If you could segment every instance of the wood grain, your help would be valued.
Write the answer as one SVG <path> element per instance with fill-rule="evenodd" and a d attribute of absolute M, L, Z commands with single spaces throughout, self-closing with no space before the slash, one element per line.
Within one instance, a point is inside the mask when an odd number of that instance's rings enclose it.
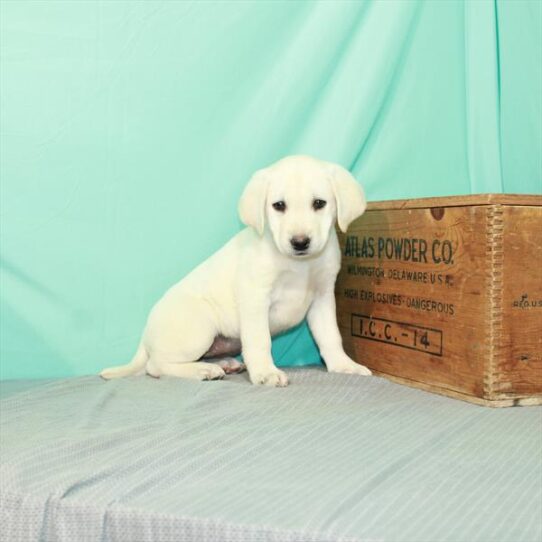
<path fill-rule="evenodd" d="M 505 199 L 484 197 L 483 204 L 458 206 L 458 198 L 434 198 L 452 200 L 451 205 L 435 207 L 433 198 L 427 208 L 410 201 L 409 206 L 382 210 L 373 204 L 365 214 L 351 225 L 347 234 L 339 234 L 343 260 L 336 287 L 338 321 L 345 349 L 353 358 L 381 374 L 402 379 L 414 385 L 441 393 L 471 397 L 474 402 L 498 401 L 500 406 L 522 403 L 535 403 L 542 398 L 542 233 L 542 197 L 515 196 L 507 202 L 522 200 L 520 205 L 494 203 Z M 535 198 L 537 205 L 524 205 Z"/>
<path fill-rule="evenodd" d="M 481 205 L 490 205 L 494 204 L 524 206 L 522 205 L 535 206 L 542 206 L 542 196 L 538 195 L 522 194 L 489 194 L 464 195 L 458 196 L 425 198 L 390 200 L 373 202 L 368 203 L 368 210 L 381 210 L 404 209 L 442 207 Z"/>

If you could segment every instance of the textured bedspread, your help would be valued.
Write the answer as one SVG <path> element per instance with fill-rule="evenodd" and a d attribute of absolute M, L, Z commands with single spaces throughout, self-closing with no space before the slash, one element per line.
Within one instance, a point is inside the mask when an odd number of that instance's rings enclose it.
<path fill-rule="evenodd" d="M 36 383 L 3 383 L 1 406 L 1 472 L 0 540 L 12 542 L 37 540 L 74 542 L 95 541 L 223 541 L 504 542 L 538 542 L 542 540 L 542 408 L 530 407 L 493 410 L 410 389 L 375 377 L 365 378 L 326 374 L 320 367 L 289 371 L 291 386 L 282 390 L 250 386 L 245 374 L 217 382 L 196 382 L 166 378 L 137 377 L 107 382 L 96 376 Z"/>

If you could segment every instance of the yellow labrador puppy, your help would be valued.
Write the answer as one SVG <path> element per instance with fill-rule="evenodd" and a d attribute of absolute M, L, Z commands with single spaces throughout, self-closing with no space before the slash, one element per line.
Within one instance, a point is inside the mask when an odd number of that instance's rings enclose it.
<path fill-rule="evenodd" d="M 342 231 L 365 210 L 366 202 L 362 189 L 349 172 L 340 166 L 305 156 L 290 156 L 254 174 L 241 196 L 239 207 L 240 218 L 248 227 L 235 236 L 222 248 L 166 292 L 151 311 L 137 353 L 128 365 L 105 369 L 100 375 L 107 379 L 146 372 L 155 377 L 166 375 L 204 380 L 222 378 L 227 373 L 244 369 L 244 365 L 229 357 L 241 352 L 252 383 L 273 386 L 287 386 L 287 375 L 275 366 L 271 354 L 271 337 L 300 323 L 305 317 L 329 372 L 370 375 L 370 370 L 352 361 L 344 352 L 336 320 L 334 285 L 340 266 L 340 251 L 334 227 L 336 219 Z"/>

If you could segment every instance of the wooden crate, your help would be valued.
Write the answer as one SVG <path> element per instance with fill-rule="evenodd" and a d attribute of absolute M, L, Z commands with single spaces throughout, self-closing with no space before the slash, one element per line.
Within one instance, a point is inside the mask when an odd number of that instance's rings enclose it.
<path fill-rule="evenodd" d="M 369 367 L 378 374 L 409 385 L 484 405 L 499 406 L 542 404 L 542 196 L 485 194 L 479 195 L 376 202 L 369 204 L 367 212 L 350 226 L 347 234 L 339 234 L 342 256 L 342 268 L 336 283 L 338 321 L 346 351 L 357 361 Z"/>

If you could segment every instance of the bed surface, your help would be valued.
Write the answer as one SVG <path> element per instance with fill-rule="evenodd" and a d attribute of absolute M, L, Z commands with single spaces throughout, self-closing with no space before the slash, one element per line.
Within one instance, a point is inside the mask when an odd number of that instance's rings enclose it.
<path fill-rule="evenodd" d="M 214 382 L 198 382 L 169 378 L 134 377 L 106 382 L 95 376 L 35 382 L 3 382 L 1 388 L 1 462 L 0 541 L 42 541 L 251 541 L 476 542 L 539 542 L 542 538 L 542 408 L 536 407 L 490 409 L 404 387 L 379 378 L 328 374 L 318 367 L 287 370 L 292 384 L 284 390 L 250 386 L 246 374 Z"/>

